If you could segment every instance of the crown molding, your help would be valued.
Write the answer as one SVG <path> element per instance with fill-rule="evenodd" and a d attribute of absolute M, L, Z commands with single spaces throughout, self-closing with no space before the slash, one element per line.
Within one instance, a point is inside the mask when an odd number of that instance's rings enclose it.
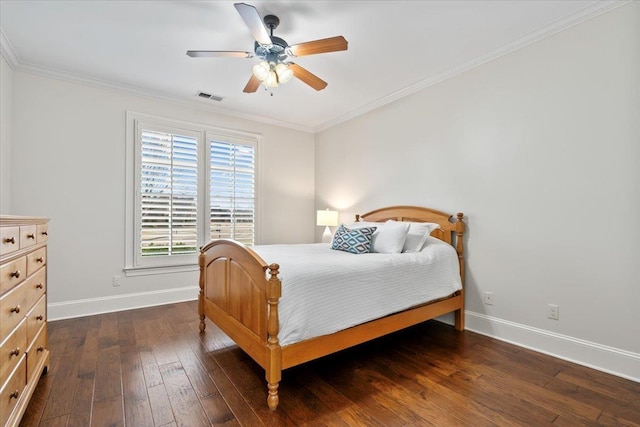
<path fill-rule="evenodd" d="M 6 60 L 13 71 L 19 62 L 14 50 L 0 27 L 0 53 Z"/>
<path fill-rule="evenodd" d="M 515 41 L 505 45 L 457 66 L 419 81 L 395 92 L 364 105 L 347 113 L 334 118 L 317 126 L 313 129 L 314 133 L 320 132 L 408 96 L 441 82 L 447 80 L 472 69 L 497 59 L 560 32 L 631 2 L 633 0 L 600 0 L 578 11 L 539 30 L 529 34 Z"/>

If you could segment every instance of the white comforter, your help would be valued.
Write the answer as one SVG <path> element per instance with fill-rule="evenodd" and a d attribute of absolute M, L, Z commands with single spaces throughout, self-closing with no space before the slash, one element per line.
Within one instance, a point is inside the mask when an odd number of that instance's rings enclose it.
<path fill-rule="evenodd" d="M 330 249 L 329 244 L 279 245 L 254 246 L 254 250 L 268 263 L 279 263 L 282 283 L 282 295 L 279 306 L 280 324 L 279 341 L 283 346 L 314 337 L 331 333 L 394 313 L 429 301 L 447 296 L 460 289 L 461 284 L 457 254 L 453 247 L 435 238 L 429 238 L 428 243 L 420 253 L 387 254 L 375 253 L 357 255 Z"/>

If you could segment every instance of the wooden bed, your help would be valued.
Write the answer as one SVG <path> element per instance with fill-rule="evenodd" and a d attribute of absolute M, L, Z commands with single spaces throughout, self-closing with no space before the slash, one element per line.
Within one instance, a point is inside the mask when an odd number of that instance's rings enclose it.
<path fill-rule="evenodd" d="M 278 390 L 282 370 L 359 344 L 451 312 L 455 312 L 455 326 L 457 330 L 464 330 L 464 288 L 451 296 L 334 333 L 283 346 L 279 344 L 278 334 L 279 328 L 278 303 L 281 296 L 281 284 L 278 264 L 267 265 L 251 248 L 232 240 L 218 239 L 201 248 L 199 259 L 200 274 L 199 309 L 201 334 L 205 332 L 205 317 L 212 321 L 265 370 L 268 390 L 267 403 L 270 409 L 275 410 L 279 404 Z M 380 209 L 361 215 L 356 215 L 356 221 L 383 222 L 388 220 L 438 223 L 441 228 L 433 231 L 431 235 L 454 246 L 458 255 L 462 282 L 464 287 L 463 235 L 465 230 L 462 212 L 454 216 L 433 209 L 409 206 L 396 206 Z"/>

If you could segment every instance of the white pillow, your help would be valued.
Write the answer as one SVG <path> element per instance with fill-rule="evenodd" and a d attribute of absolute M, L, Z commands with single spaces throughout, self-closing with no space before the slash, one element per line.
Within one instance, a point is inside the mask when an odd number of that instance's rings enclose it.
<path fill-rule="evenodd" d="M 372 244 L 372 252 L 383 253 L 401 253 L 406 239 L 409 228 L 409 224 L 401 222 L 386 222 L 379 227 L 373 235 Z"/>
<path fill-rule="evenodd" d="M 348 228 L 358 228 L 375 226 L 377 228 L 373 235 L 371 245 L 371 252 L 378 253 L 401 253 L 404 246 L 406 237 L 409 230 L 410 224 L 408 223 L 392 221 L 391 220 L 384 223 L 372 222 L 355 222 Z"/>
<path fill-rule="evenodd" d="M 433 230 L 440 228 L 440 226 L 436 223 L 430 223 L 426 222 L 422 223 L 416 222 L 408 222 L 405 224 L 410 224 L 409 228 L 403 247 L 402 252 L 420 252 L 423 248 L 428 238 Z"/>

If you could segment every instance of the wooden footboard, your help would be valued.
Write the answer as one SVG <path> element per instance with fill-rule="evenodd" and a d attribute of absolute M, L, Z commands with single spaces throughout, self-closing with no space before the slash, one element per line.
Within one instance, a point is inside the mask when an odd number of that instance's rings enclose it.
<path fill-rule="evenodd" d="M 281 282 L 277 277 L 279 266 L 275 264 L 268 265 L 254 252 L 243 244 L 230 240 L 218 239 L 203 247 L 199 259 L 200 273 L 199 312 L 201 333 L 205 330 L 205 316 L 218 326 L 261 366 L 265 369 L 269 392 L 267 405 L 274 410 L 278 404 L 278 387 L 281 376 L 281 349 L 278 339 L 279 320 L 278 313 L 278 303 L 281 293 Z M 268 271 L 270 278 L 266 279 Z"/>
<path fill-rule="evenodd" d="M 278 338 L 279 327 L 278 304 L 281 293 L 278 264 L 267 265 L 252 249 L 233 240 L 219 239 L 212 242 L 202 248 L 199 259 L 200 275 L 199 311 L 201 332 L 205 331 L 205 318 L 209 318 L 241 348 L 265 369 L 268 389 L 267 403 L 270 409 L 275 410 L 279 403 L 278 390 L 282 370 L 335 352 L 454 311 L 456 329 L 464 330 L 464 289 L 449 297 L 328 335 L 281 347 Z M 435 222 L 441 226 L 432 235 L 454 246 L 458 254 L 462 283 L 464 284 L 463 236 L 465 228 L 462 213 L 458 213 L 455 221 L 451 215 L 431 209 L 406 206 L 397 206 L 369 212 L 360 217 L 367 221 L 381 222 L 391 219 L 402 221 Z"/>

